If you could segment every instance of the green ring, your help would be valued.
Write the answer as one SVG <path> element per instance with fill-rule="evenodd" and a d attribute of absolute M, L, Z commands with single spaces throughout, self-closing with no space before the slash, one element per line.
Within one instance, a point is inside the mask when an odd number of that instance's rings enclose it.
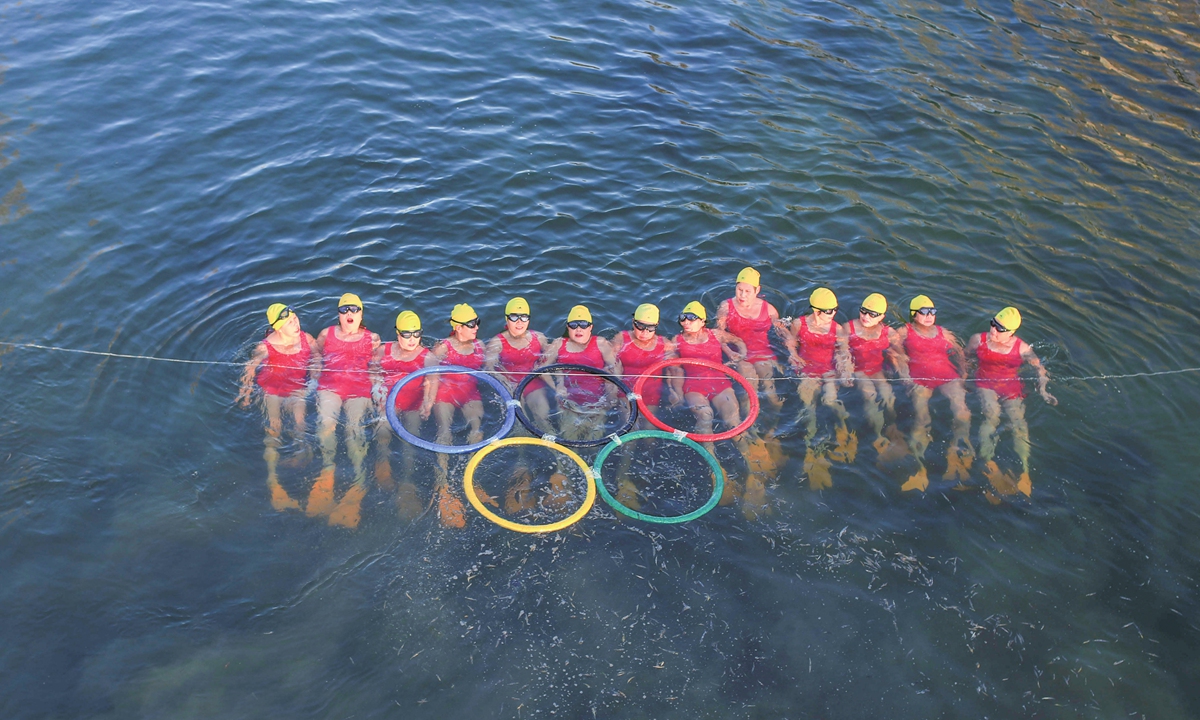
<path fill-rule="evenodd" d="M 724 473 L 717 459 L 702 446 L 689 438 L 657 430 L 640 430 L 621 436 L 604 447 L 594 461 L 593 469 L 597 490 L 606 503 L 616 511 L 631 518 L 657 524 L 676 524 L 696 519 L 704 515 L 717 505 L 722 495 L 724 487 Z M 687 514 L 669 517 L 648 515 L 631 509 L 618 502 L 605 487 L 601 474 L 603 463 L 614 449 L 625 442 L 644 438 L 655 438 L 671 440 L 677 440 L 701 454 L 714 474 L 715 478 L 713 495 L 703 506 Z"/>

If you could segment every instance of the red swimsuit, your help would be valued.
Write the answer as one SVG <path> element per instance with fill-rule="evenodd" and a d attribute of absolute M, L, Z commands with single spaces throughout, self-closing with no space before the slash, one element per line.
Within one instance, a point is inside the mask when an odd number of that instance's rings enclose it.
<path fill-rule="evenodd" d="M 766 300 L 761 302 L 759 314 L 754 318 L 747 318 L 739 314 L 735 308 L 733 299 L 727 299 L 726 330 L 744 341 L 747 349 L 746 360 L 752 363 L 776 360 L 775 355 L 770 345 L 768 333 L 772 324 Z"/>
<path fill-rule="evenodd" d="M 428 353 L 428 349 L 422 348 L 414 359 L 407 361 L 397 360 L 392 356 L 393 342 L 388 342 L 383 346 L 384 355 L 380 365 L 384 375 L 383 381 L 385 389 L 390 393 L 395 384 L 409 374 L 423 367 Z M 407 383 L 399 392 L 396 397 L 395 407 L 398 412 L 405 412 L 419 410 L 424 396 L 424 382 L 414 382 Z"/>
<path fill-rule="evenodd" d="M 727 389 L 732 388 L 732 384 L 728 376 L 721 372 L 688 365 L 683 365 L 685 376 L 683 387 L 684 393 L 699 393 L 710 399 Z M 722 346 L 712 329 L 706 329 L 706 340 L 701 343 L 693 344 L 686 341 L 681 334 L 677 341 L 679 357 L 704 359 L 721 365 L 722 357 Z"/>
<path fill-rule="evenodd" d="M 909 374 L 915 383 L 931 389 L 936 388 L 959 377 L 958 371 L 948 357 L 948 353 L 954 346 L 946 339 L 942 328 L 938 325 L 935 337 L 929 338 L 919 335 L 910 323 L 904 345 L 909 361 Z"/>
<path fill-rule="evenodd" d="M 665 341 L 660 337 L 656 337 L 654 346 L 649 351 L 636 345 L 629 331 L 622 331 L 623 345 L 618 357 L 622 364 L 626 383 L 632 388 L 637 379 L 650 366 L 664 359 L 665 355 Z M 660 404 L 663 388 L 663 380 L 659 378 L 648 378 L 643 385 L 642 394 L 643 401 L 647 406 L 654 407 Z"/>
<path fill-rule="evenodd" d="M 1019 351 L 1020 340 L 1014 340 L 1013 346 L 1009 352 L 1002 353 L 991 350 L 987 343 L 987 333 L 981 333 L 976 353 L 978 361 L 977 378 L 977 387 L 995 391 L 1002 400 L 1025 398 L 1025 393 L 1018 372 L 1023 360 Z"/>
<path fill-rule="evenodd" d="M 828 332 L 821 334 L 813 333 L 808 327 L 807 317 L 800 319 L 800 328 L 798 336 L 801 357 L 805 363 L 801 371 L 805 377 L 820 377 L 834 370 L 834 354 L 837 337 L 836 323 L 831 322 Z"/>
<path fill-rule="evenodd" d="M 541 355 L 541 345 L 536 336 L 529 332 L 530 342 L 525 348 L 514 348 L 507 340 L 503 332 L 497 336 L 501 343 L 501 349 L 496 366 L 496 370 L 512 374 L 508 376 L 514 386 L 535 368 Z M 523 395 L 527 395 L 532 392 L 547 387 L 545 381 L 540 378 L 534 378 L 526 385 Z"/>
<path fill-rule="evenodd" d="M 311 350 L 305 333 L 300 333 L 300 350 L 291 354 L 283 353 L 268 341 L 263 341 L 267 349 L 267 360 L 259 367 L 256 378 L 257 382 L 265 394 L 277 396 L 288 396 L 305 389 L 308 366 L 311 355 Z"/>
<path fill-rule="evenodd" d="M 890 343 L 888 336 L 888 327 L 882 324 L 877 327 L 881 328 L 879 337 L 874 339 L 867 339 L 857 334 L 856 327 L 856 321 L 851 321 L 848 342 L 855 370 L 869 376 L 877 375 L 883 372 L 884 362 Z"/>
<path fill-rule="evenodd" d="M 604 380 L 598 376 L 580 373 L 570 373 L 564 379 L 568 398 L 576 404 L 596 403 L 604 394 Z M 557 358 L 557 362 L 582 365 L 603 369 L 605 363 L 597 343 L 597 336 L 592 336 L 583 351 L 573 352 L 566 349 L 570 340 L 564 340 Z"/>
<path fill-rule="evenodd" d="M 364 327 L 360 328 L 361 338 L 350 343 L 337 338 L 338 327 L 334 326 L 329 328 L 325 338 L 322 359 L 322 369 L 319 380 L 318 389 L 332 391 L 344 400 L 359 397 L 370 398 L 372 385 L 369 370 L 373 352 L 372 334 Z"/>
<path fill-rule="evenodd" d="M 471 401 L 482 400 L 476 379 L 472 376 L 458 373 L 439 374 L 439 384 L 434 402 L 444 402 L 460 407 Z M 448 339 L 442 341 L 448 352 L 441 365 L 454 365 L 476 370 L 481 369 L 484 362 L 484 348 L 478 340 L 474 340 L 471 354 L 465 356 L 456 350 Z"/>

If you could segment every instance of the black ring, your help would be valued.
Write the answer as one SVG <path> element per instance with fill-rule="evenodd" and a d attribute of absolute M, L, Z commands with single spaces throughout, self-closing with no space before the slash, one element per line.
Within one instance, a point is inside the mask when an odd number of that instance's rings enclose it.
<path fill-rule="evenodd" d="M 558 370 L 578 371 L 598 376 L 605 380 L 614 384 L 622 392 L 630 406 L 630 410 L 627 422 L 623 427 L 601 438 L 592 440 L 569 440 L 556 436 L 554 442 L 569 447 L 593 447 L 605 445 L 611 441 L 611 435 L 622 435 L 628 432 L 637 421 L 639 412 L 636 400 L 630 399 L 631 392 L 627 385 L 618 377 L 595 367 L 577 364 L 557 363 L 540 368 L 536 368 L 526 375 L 516 387 L 513 393 L 515 404 L 516 416 L 520 423 L 536 437 L 545 438 L 547 435 L 534 425 L 525 414 L 521 401 L 526 386 L 540 374 Z"/>

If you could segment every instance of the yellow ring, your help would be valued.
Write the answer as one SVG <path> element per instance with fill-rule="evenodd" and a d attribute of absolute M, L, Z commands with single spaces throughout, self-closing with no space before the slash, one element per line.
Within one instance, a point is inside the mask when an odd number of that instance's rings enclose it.
<path fill-rule="evenodd" d="M 483 516 L 500 527 L 523 533 L 539 533 L 552 532 L 566 528 L 580 520 L 590 511 L 596 499 L 596 484 L 592 470 L 579 455 L 571 449 L 543 439 L 534 437 L 510 437 L 495 442 L 480 450 L 471 458 L 464 472 L 463 482 L 465 495 L 472 506 Z M 546 447 L 563 453 L 576 463 L 585 475 L 587 483 L 586 496 L 580 508 L 570 516 L 554 523 L 535 525 L 517 523 L 499 516 L 487 509 L 475 493 L 473 478 L 476 469 L 484 457 L 494 450 L 511 445 L 530 445 Z"/>

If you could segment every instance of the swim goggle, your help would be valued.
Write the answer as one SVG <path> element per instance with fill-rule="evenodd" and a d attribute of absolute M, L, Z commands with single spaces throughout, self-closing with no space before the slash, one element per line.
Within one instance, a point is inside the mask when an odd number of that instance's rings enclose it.
<path fill-rule="evenodd" d="M 526 313 L 514 313 L 506 315 L 506 320 L 513 323 L 522 322 L 528 322 L 530 319 L 530 315 Z"/>
<path fill-rule="evenodd" d="M 990 322 L 991 327 L 995 329 L 999 333 L 1006 333 L 1011 332 L 1000 324 L 993 318 Z"/>
<path fill-rule="evenodd" d="M 813 308 L 814 313 L 821 314 L 829 315 L 833 315 L 837 312 L 838 308 L 836 307 L 829 309 L 818 309 L 820 308 Z"/>
<path fill-rule="evenodd" d="M 701 320 L 700 316 L 694 313 L 682 313 L 678 318 L 678 322 L 682 323 L 686 321 L 692 321 Z"/>
<path fill-rule="evenodd" d="M 362 308 L 354 305 L 345 305 L 338 308 L 338 314 L 356 313 L 361 312 Z"/>
<path fill-rule="evenodd" d="M 861 307 L 859 313 L 865 315 L 873 319 L 879 317 L 883 314 L 881 313 L 872 311 L 864 307 Z"/>
<path fill-rule="evenodd" d="M 657 330 L 658 324 L 648 324 L 635 320 L 632 323 L 635 330 L 655 333 Z"/>
<path fill-rule="evenodd" d="M 271 323 L 272 327 L 276 327 L 280 323 L 285 320 L 292 315 L 293 312 L 291 307 L 289 306 L 280 311 L 279 315 L 273 323 Z"/>
<path fill-rule="evenodd" d="M 451 319 L 451 322 L 469 328 L 474 329 L 478 327 L 479 323 L 479 319 L 477 317 L 465 322 L 462 322 Z"/>
<path fill-rule="evenodd" d="M 574 330 L 585 329 L 589 328 L 593 325 L 590 321 L 582 320 L 577 320 L 573 321 L 569 321 L 567 324 L 567 328 Z"/>
<path fill-rule="evenodd" d="M 418 329 L 417 330 L 405 331 L 397 330 L 398 336 L 405 339 L 418 338 L 422 337 L 422 330 Z"/>
<path fill-rule="evenodd" d="M 915 311 L 916 315 L 917 314 L 929 316 L 936 316 L 937 312 L 937 308 L 921 308 Z"/>

